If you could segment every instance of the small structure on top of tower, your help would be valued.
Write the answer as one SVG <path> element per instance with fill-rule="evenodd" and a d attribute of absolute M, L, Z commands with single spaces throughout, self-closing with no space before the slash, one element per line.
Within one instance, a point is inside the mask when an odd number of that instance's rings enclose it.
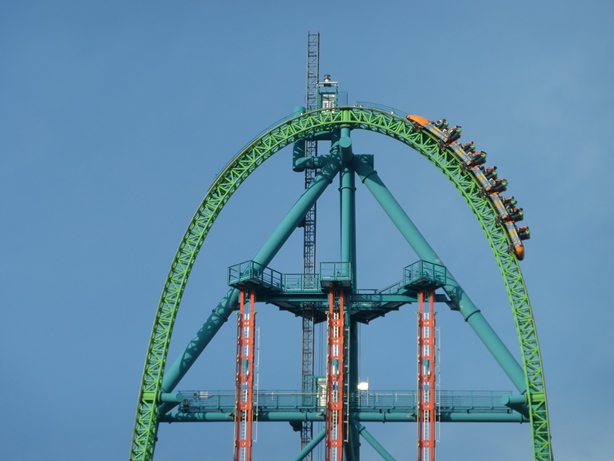
<path fill-rule="evenodd" d="M 318 93 L 318 98 L 317 105 L 318 109 L 332 109 L 338 106 L 338 82 L 332 81 L 330 74 L 325 74 L 323 81 L 317 83 Z"/>

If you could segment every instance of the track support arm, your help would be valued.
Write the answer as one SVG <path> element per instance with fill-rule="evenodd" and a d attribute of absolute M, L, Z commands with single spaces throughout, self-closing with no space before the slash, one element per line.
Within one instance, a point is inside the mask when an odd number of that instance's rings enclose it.
<path fill-rule="evenodd" d="M 524 371 L 469 297 L 448 270 L 448 284 L 442 287 L 450 297 L 459 307 L 460 312 L 485 345 L 516 387 L 522 394 L 526 389 Z M 398 229 L 421 259 L 440 264 L 444 264 L 387 188 L 374 169 L 357 155 L 353 163 L 355 170 L 363 182 Z"/>
<path fill-rule="evenodd" d="M 331 159 L 314 180 L 310 186 L 302 195 L 253 259 L 256 262 L 265 266 L 269 264 L 302 220 L 307 212 L 331 183 L 341 168 L 341 163 L 338 157 L 331 157 Z M 234 288 L 229 291 L 197 333 L 180 356 L 166 372 L 162 384 L 163 392 L 169 393 L 173 390 L 197 359 L 221 327 L 228 319 L 230 315 L 236 308 L 240 292 Z M 167 403 L 160 408 L 160 413 L 163 414 L 171 409 L 175 404 Z"/>

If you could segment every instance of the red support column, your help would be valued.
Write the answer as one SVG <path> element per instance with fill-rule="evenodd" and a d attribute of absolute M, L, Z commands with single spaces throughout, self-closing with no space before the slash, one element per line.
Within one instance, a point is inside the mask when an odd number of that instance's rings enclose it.
<path fill-rule="evenodd" d="M 237 354 L 236 367 L 235 424 L 235 440 L 234 461 L 251 461 L 252 457 L 253 395 L 254 373 L 255 324 L 254 306 L 255 302 L 255 293 L 250 291 L 249 310 L 246 310 L 245 291 L 241 289 L 240 296 L 240 310 L 238 314 Z"/>
<path fill-rule="evenodd" d="M 424 304 L 424 291 L 419 291 L 418 339 L 418 417 L 417 421 L 418 431 L 418 461 L 435 461 L 436 425 L 436 355 L 435 332 L 434 293 L 432 289 L 429 293 L 429 306 L 427 311 Z"/>
<path fill-rule="evenodd" d="M 326 461 L 343 461 L 344 424 L 343 411 L 344 367 L 344 336 L 345 332 L 344 317 L 344 292 L 340 290 L 337 307 L 334 289 L 330 289 L 329 298 L 328 331 L 327 390 L 327 410 Z"/>

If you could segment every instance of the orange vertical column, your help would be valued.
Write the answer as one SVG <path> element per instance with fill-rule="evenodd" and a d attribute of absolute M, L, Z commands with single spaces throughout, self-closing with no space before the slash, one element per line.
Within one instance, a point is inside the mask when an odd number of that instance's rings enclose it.
<path fill-rule="evenodd" d="M 435 448 L 436 434 L 435 430 L 436 420 L 436 368 L 435 320 L 434 303 L 434 293 L 432 289 L 429 293 L 429 307 L 425 310 L 424 291 L 419 291 L 418 339 L 418 416 L 417 420 L 418 432 L 418 461 L 435 461 Z"/>
<path fill-rule="evenodd" d="M 236 372 L 235 420 L 235 440 L 234 461 L 251 461 L 252 457 L 253 397 L 254 370 L 255 326 L 255 314 L 254 310 L 255 298 L 254 292 L 250 292 L 249 311 L 246 307 L 245 290 L 240 291 L 240 310 L 238 316 L 238 322 Z"/>
<path fill-rule="evenodd" d="M 428 444 L 429 450 L 429 461 L 435 461 L 435 455 L 436 433 L 435 429 L 436 421 L 436 333 L 435 327 L 436 319 L 434 308 L 434 292 L 432 289 L 429 294 L 429 307 L 428 332 L 429 372 L 428 376 L 429 386 L 429 395 L 427 407 L 428 414 L 429 436 Z"/>
<path fill-rule="evenodd" d="M 328 331 L 327 392 L 327 410 L 326 461 L 343 461 L 343 441 L 344 435 L 343 420 L 344 358 L 344 291 L 339 291 L 339 302 L 337 307 L 334 290 L 331 289 L 329 296 Z"/>

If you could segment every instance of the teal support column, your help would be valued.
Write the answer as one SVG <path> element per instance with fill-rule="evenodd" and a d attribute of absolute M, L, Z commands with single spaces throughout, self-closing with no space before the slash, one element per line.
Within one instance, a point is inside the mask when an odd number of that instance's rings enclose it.
<path fill-rule="evenodd" d="M 305 166 L 301 164 L 305 162 L 306 158 L 306 154 L 305 150 L 306 143 L 304 139 L 301 139 L 294 143 L 293 148 L 293 171 L 297 172 L 301 172 L 305 170 Z"/>
<path fill-rule="evenodd" d="M 342 127 L 340 131 L 339 146 L 342 161 L 345 163 L 351 162 L 353 158 L 353 154 L 352 143 L 350 135 L 350 129 L 346 127 Z"/>
<path fill-rule="evenodd" d="M 326 428 L 324 428 L 309 442 L 293 460 L 294 461 L 301 461 L 324 439 L 326 435 Z"/>
<path fill-rule="evenodd" d="M 338 156 L 333 156 L 312 182 L 289 212 L 253 259 L 257 263 L 267 266 L 303 219 L 307 212 L 330 184 L 341 168 L 341 163 Z M 180 356 L 166 372 L 162 384 L 163 392 L 170 393 L 184 376 L 220 328 L 228 319 L 237 304 L 239 292 L 235 289 L 231 289 L 222 300 Z M 164 413 L 174 406 L 170 403 L 161 405 L 160 414 Z"/>
<path fill-rule="evenodd" d="M 527 395 L 513 395 L 511 396 L 503 396 L 501 399 L 501 403 L 506 406 L 516 411 L 529 419 L 529 410 L 527 406 Z"/>
<path fill-rule="evenodd" d="M 351 165 L 344 163 L 340 173 L 340 233 L 341 261 L 350 263 L 353 286 L 356 284 L 356 263 L 355 258 L 356 254 L 355 193 L 355 174 Z"/>
<path fill-rule="evenodd" d="M 338 145 L 343 165 L 340 174 L 340 218 L 341 262 L 350 263 L 352 280 L 352 290 L 357 287 L 356 240 L 356 233 L 355 174 L 352 164 L 353 156 L 350 129 L 343 126 L 340 131 Z M 351 303 L 348 299 L 346 306 L 345 324 L 347 325 L 346 348 L 347 373 L 345 377 L 347 381 L 346 389 L 347 411 L 351 414 L 352 410 L 351 395 L 356 392 L 358 384 L 358 336 L 357 332 L 358 326 L 357 322 L 352 320 L 351 313 Z M 345 450 L 347 461 L 360 461 L 360 443 L 358 431 L 351 424 L 348 429 L 349 439 Z"/>
<path fill-rule="evenodd" d="M 354 422 L 358 432 L 375 450 L 384 460 L 389 461 L 396 461 L 385 449 L 367 430 L 364 426 L 357 422 Z"/>
<path fill-rule="evenodd" d="M 175 393 L 162 393 L 159 399 L 163 402 L 181 403 L 184 399 L 184 396 L 179 392 Z"/>
<path fill-rule="evenodd" d="M 510 352 L 480 312 L 448 270 L 448 284 L 443 287 L 447 294 L 458 307 L 459 311 L 466 321 L 472 328 L 516 387 L 521 393 L 525 391 L 525 379 L 523 369 Z M 362 181 L 372 194 L 407 241 L 422 260 L 443 264 L 441 260 L 404 211 L 379 177 L 374 169 L 359 157 L 355 157 L 353 164 L 355 169 Z"/>
<path fill-rule="evenodd" d="M 501 401 L 502 404 L 510 407 L 522 405 L 526 405 L 527 403 L 527 399 L 526 395 L 504 395 L 506 396 L 502 396 Z"/>

